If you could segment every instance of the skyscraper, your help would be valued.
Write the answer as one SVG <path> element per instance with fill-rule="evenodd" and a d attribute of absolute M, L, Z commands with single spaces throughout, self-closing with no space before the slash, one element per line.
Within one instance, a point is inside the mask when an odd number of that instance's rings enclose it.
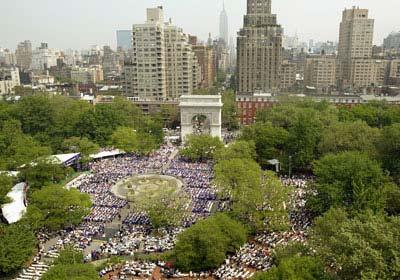
<path fill-rule="evenodd" d="M 280 74 L 282 55 L 282 40 L 283 30 L 279 24 L 277 24 L 277 19 L 276 15 L 271 14 L 271 0 L 247 0 L 247 13 L 244 17 L 244 27 L 239 31 L 237 41 L 237 65 L 238 87 L 239 93 L 252 93 L 257 90 L 265 92 L 279 88 Z"/>
<path fill-rule="evenodd" d="M 229 41 L 228 40 L 229 36 L 229 32 L 228 17 L 225 8 L 224 1 L 223 3 L 223 9 L 220 14 L 220 18 L 219 35 L 219 39 L 223 40 L 226 46 L 228 46 Z"/>
<path fill-rule="evenodd" d="M 123 74 L 123 86 L 126 95 L 144 100 L 155 100 L 159 101 L 176 99 L 183 95 L 190 95 L 193 91 L 201 82 L 201 76 L 197 59 L 189 43 L 189 36 L 184 33 L 182 29 L 174 25 L 170 22 L 164 24 L 163 7 L 147 9 L 147 21 L 143 24 L 136 24 L 133 26 L 132 39 L 132 62 L 125 64 Z"/>
<path fill-rule="evenodd" d="M 29 69 L 31 65 L 32 61 L 32 45 L 30 41 L 26 40 L 26 41 L 19 43 L 17 47 L 16 54 L 16 58 L 18 67 L 22 70 Z"/>
<path fill-rule="evenodd" d="M 339 80 L 341 87 L 352 87 L 365 86 L 372 82 L 371 76 L 371 72 L 374 72 L 373 66 L 372 55 L 374 20 L 369 18 L 368 17 L 368 9 L 361 9 L 357 7 L 353 7 L 352 9 L 344 9 L 342 16 L 342 21 L 340 24 L 340 28 L 338 52 L 338 56 L 340 67 Z"/>

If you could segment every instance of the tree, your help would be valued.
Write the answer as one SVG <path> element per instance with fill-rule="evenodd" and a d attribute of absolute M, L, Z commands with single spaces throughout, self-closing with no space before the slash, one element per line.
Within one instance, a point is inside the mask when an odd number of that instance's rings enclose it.
<path fill-rule="evenodd" d="M 281 261 L 277 267 L 273 268 L 267 272 L 261 273 L 256 274 L 251 280 L 326 280 L 331 279 L 324 271 L 324 267 L 321 261 L 313 257 L 305 256 L 292 256 L 294 257 L 287 258 Z"/>
<path fill-rule="evenodd" d="M 318 145 L 318 150 L 320 154 L 337 153 L 349 151 L 357 151 L 368 154 L 373 158 L 376 154 L 376 150 L 375 146 L 380 135 L 379 129 L 369 127 L 365 122 L 357 121 L 356 122 L 336 123 L 324 129 L 321 139 Z"/>
<path fill-rule="evenodd" d="M 63 143 L 63 150 L 66 152 L 80 153 L 83 160 L 85 162 L 89 160 L 89 156 L 98 152 L 100 148 L 97 144 L 84 137 L 85 138 L 74 137 L 70 137 L 72 138 L 65 139 Z"/>
<path fill-rule="evenodd" d="M 181 225 L 183 220 L 184 216 L 188 213 L 187 206 L 189 202 L 189 197 L 182 191 L 172 188 L 165 187 L 162 191 L 152 192 L 145 192 L 141 195 L 137 196 L 134 200 L 135 206 L 139 211 L 143 211 L 147 213 L 150 219 L 152 226 L 156 229 L 175 226 L 175 227 Z"/>
<path fill-rule="evenodd" d="M 261 169 L 259 165 L 254 161 L 250 159 L 243 159 L 235 158 L 230 160 L 224 160 L 220 161 L 216 164 L 214 168 L 215 176 L 215 182 L 218 187 L 218 190 L 221 196 L 232 195 L 233 199 L 240 197 L 240 193 L 243 193 L 242 188 L 247 188 L 254 189 L 258 188 L 261 184 Z"/>
<path fill-rule="evenodd" d="M 23 132 L 29 134 L 33 136 L 39 133 L 44 133 L 48 131 L 48 129 L 52 127 L 54 123 L 54 117 L 55 113 L 54 109 L 51 105 L 50 98 L 45 95 L 34 95 L 23 97 L 17 104 L 15 108 L 15 114 L 22 125 Z"/>
<path fill-rule="evenodd" d="M 59 186 L 46 186 L 39 190 L 34 192 L 31 196 L 31 200 L 27 212 L 27 221 L 36 229 L 44 228 L 52 230 L 58 230 L 79 224 L 82 220 L 90 211 L 91 203 L 89 195 L 81 193 L 75 189 L 68 190 Z"/>
<path fill-rule="evenodd" d="M 227 91 L 222 94 L 222 101 L 223 105 L 222 110 L 222 126 L 228 129 L 229 131 L 238 129 L 239 127 L 239 121 L 237 112 L 236 97 L 234 91 Z"/>
<path fill-rule="evenodd" d="M 340 119 L 346 121 L 350 120 L 352 121 L 357 120 L 361 120 L 366 122 L 369 126 L 374 127 L 380 128 L 394 124 L 400 122 L 400 110 L 395 106 L 391 106 L 384 102 L 370 102 L 372 103 L 358 105 L 348 109 L 342 109 L 340 112 Z"/>
<path fill-rule="evenodd" d="M 17 224 L 13 224 L 8 226 L 0 226 L 0 275 L 8 275 L 17 272 L 28 260 L 34 253 L 36 242 L 35 236 L 33 232 L 27 227 L 23 225 Z"/>
<path fill-rule="evenodd" d="M 257 123 L 251 126 L 243 128 L 241 139 L 247 141 L 254 141 L 256 146 L 257 161 L 262 167 L 266 167 L 269 165 L 268 161 L 272 159 L 277 159 L 282 160 L 284 151 L 283 150 L 286 142 L 289 135 L 287 131 L 283 128 L 278 127 L 274 127 L 271 123 Z"/>
<path fill-rule="evenodd" d="M 47 185 L 52 184 L 56 184 L 60 182 L 66 178 L 71 171 L 69 168 L 65 168 L 63 165 L 55 163 L 50 160 L 46 159 L 41 159 L 35 162 L 27 164 L 21 169 L 20 178 L 24 181 L 28 183 L 31 188 L 35 189 L 39 189 Z"/>
<path fill-rule="evenodd" d="M 353 218 L 349 218 L 344 210 L 332 209 L 323 216 L 316 220 L 311 237 L 311 246 L 315 251 L 318 257 L 322 259 L 328 272 L 333 275 L 336 279 L 350 280 L 365 279 L 398 279 L 400 276 L 400 267 L 398 263 L 400 253 L 398 249 L 400 245 L 400 235 L 398 229 L 400 225 L 400 217 L 394 217 L 389 218 L 382 215 L 373 215 L 372 212 L 368 211 Z"/>
<path fill-rule="evenodd" d="M 11 177 L 6 175 L 1 175 L 0 173 L 0 207 L 4 204 L 11 202 L 7 195 L 11 190 L 13 185 L 13 181 Z"/>
<path fill-rule="evenodd" d="M 185 147 L 181 151 L 181 155 L 186 158 L 192 161 L 203 161 L 210 160 L 214 158 L 214 153 L 222 147 L 223 147 L 221 140 L 217 137 L 213 137 L 209 135 L 189 135 L 186 140 Z"/>
<path fill-rule="evenodd" d="M 21 125 L 19 121 L 15 120 L 8 120 L 3 123 L 1 127 L 0 138 L 0 150 L 2 151 L 0 155 L 0 168 L 8 170 L 14 170 L 24 164 L 28 163 L 37 158 L 46 155 L 50 155 L 51 151 L 49 148 L 41 146 L 31 137 L 24 134 L 21 129 Z"/>
<path fill-rule="evenodd" d="M 137 152 L 138 154 L 147 155 L 156 150 L 160 147 L 160 144 L 158 138 L 150 133 L 140 132 L 138 135 L 138 143 Z"/>
<path fill-rule="evenodd" d="M 316 186 L 317 195 L 311 197 L 308 203 L 309 208 L 318 214 L 324 213 L 331 207 L 343 207 L 354 212 L 362 211 L 368 209 L 372 209 L 376 211 L 383 209 L 384 205 L 384 198 L 381 194 L 386 182 L 386 179 L 378 163 L 372 160 L 366 155 L 355 152 L 346 152 L 335 155 L 331 154 L 325 156 L 314 163 L 313 171 L 317 178 Z"/>
<path fill-rule="evenodd" d="M 276 174 L 270 171 L 266 171 L 263 177 L 262 189 L 266 202 L 268 206 L 264 210 L 265 219 L 267 222 L 268 230 L 272 232 L 283 231 L 288 230 L 290 227 L 289 213 L 290 209 L 288 204 L 290 199 L 289 195 L 293 192 L 287 187 L 283 186 L 280 180 L 276 175 Z"/>
<path fill-rule="evenodd" d="M 113 146 L 126 152 L 132 153 L 137 151 L 138 149 L 138 137 L 137 132 L 132 129 L 133 128 L 125 127 L 119 127 L 113 134 L 111 138 L 111 142 Z"/>
<path fill-rule="evenodd" d="M 246 141 L 236 141 L 225 147 L 223 147 L 215 152 L 215 159 L 218 161 L 224 160 L 239 159 L 237 158 L 244 159 L 248 159 L 255 160 L 256 156 L 255 145 L 255 143 L 251 141 L 250 142 Z"/>
<path fill-rule="evenodd" d="M 315 111 L 310 110 L 306 110 L 298 114 L 297 118 L 293 124 L 288 130 L 289 134 L 285 147 L 286 152 L 288 157 L 287 158 L 291 157 L 293 165 L 295 170 L 306 171 L 310 169 L 312 161 L 316 158 L 317 144 L 321 135 L 322 128 L 323 126 Z"/>
<path fill-rule="evenodd" d="M 268 172 L 263 175 L 258 164 L 250 159 L 243 159 L 235 158 L 233 159 L 219 161 L 214 167 L 215 175 L 215 183 L 217 187 L 218 195 L 223 199 L 229 198 L 231 202 L 231 210 L 229 214 L 235 219 L 248 227 L 253 232 L 262 231 L 267 224 L 269 230 L 283 230 L 287 229 L 289 224 L 288 215 L 288 210 L 285 206 L 289 199 L 289 194 L 288 189 L 284 188 L 277 177 L 272 172 Z"/>
<path fill-rule="evenodd" d="M 75 249 L 71 247 L 68 247 L 61 251 L 59 257 L 55 260 L 54 264 L 42 277 L 42 279 L 53 280 L 67 280 L 71 279 L 78 280 L 96 280 L 100 279 L 96 270 L 94 266 L 90 264 L 84 264 L 84 257 L 82 252 Z"/>
<path fill-rule="evenodd" d="M 188 272 L 193 271 L 197 272 L 210 270 L 218 267 L 223 263 L 228 253 L 233 253 L 245 243 L 247 238 L 246 231 L 243 226 L 223 214 L 219 214 L 201 221 L 179 235 L 178 240 L 173 252 L 173 257 L 175 261 L 175 266 L 182 271 Z"/>
<path fill-rule="evenodd" d="M 394 124 L 394 125 L 386 127 L 382 130 L 382 135 L 379 141 L 377 146 L 379 153 L 380 160 L 382 161 L 383 166 L 386 170 L 390 171 L 390 174 L 396 178 L 400 178 L 400 124 Z"/>
<path fill-rule="evenodd" d="M 94 266 L 90 264 L 74 264 L 72 265 L 57 265 L 52 267 L 42 276 L 41 280 L 99 280 L 100 278 Z"/>
<path fill-rule="evenodd" d="M 82 263 L 84 259 L 84 256 L 82 252 L 72 247 L 66 247 L 60 252 L 58 257 L 55 260 L 53 264 L 56 265 L 60 265 L 77 264 Z"/>

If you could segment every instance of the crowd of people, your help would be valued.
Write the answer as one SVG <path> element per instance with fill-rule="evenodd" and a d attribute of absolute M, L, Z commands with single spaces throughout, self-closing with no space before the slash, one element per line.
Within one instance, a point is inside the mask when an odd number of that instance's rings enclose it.
<path fill-rule="evenodd" d="M 280 246 L 284 246 L 294 242 L 305 243 L 307 239 L 307 229 L 311 224 L 311 220 L 304 208 L 309 190 L 308 185 L 312 178 L 304 176 L 293 178 L 281 177 L 282 184 L 287 187 L 292 188 L 293 191 L 291 197 L 290 206 L 291 230 L 284 232 L 267 232 L 257 235 L 254 240 L 246 244 L 239 249 L 235 255 L 229 257 L 221 267 L 213 273 L 215 277 L 222 279 L 245 279 L 250 278 L 255 270 L 262 271 L 266 271 L 270 269 L 272 265 L 272 261 L 273 251 Z"/>
<path fill-rule="evenodd" d="M 178 228 L 166 229 L 159 231 L 157 235 L 154 235 L 150 226 L 142 226 L 124 225 L 115 236 L 111 238 L 105 243 L 101 245 L 99 252 L 102 257 L 119 256 L 133 256 L 136 252 L 147 253 L 151 253 L 162 252 L 170 250 L 173 248 L 177 239 L 177 235 L 182 232 L 183 228 Z"/>
<path fill-rule="evenodd" d="M 61 248 L 70 245 L 83 250 L 91 246 L 93 239 L 102 237 L 105 241 L 87 257 L 88 261 L 96 259 L 114 256 L 132 256 L 136 253 L 145 253 L 164 252 L 172 249 L 176 243 L 177 235 L 200 219 L 206 218 L 217 209 L 223 208 L 226 201 L 219 201 L 215 190 L 212 185 L 213 175 L 213 163 L 194 163 L 188 162 L 181 158 L 172 159 L 177 148 L 166 145 L 150 156 L 144 157 L 130 154 L 113 158 L 97 160 L 90 164 L 90 172 L 77 178 L 70 186 L 90 195 L 93 205 L 90 213 L 78 227 L 64 230 L 59 232 L 55 243 L 45 253 L 42 247 L 37 258 L 36 265 L 43 258 L 56 258 Z M 121 209 L 130 207 L 126 200 L 117 197 L 111 192 L 111 188 L 118 182 L 132 176 L 147 173 L 155 173 L 177 177 L 184 182 L 183 189 L 190 197 L 190 210 L 183 220 L 182 226 L 161 231 L 156 235 L 152 234 L 151 225 L 146 213 L 132 210 L 121 221 Z M 309 192 L 307 185 L 313 179 L 308 177 L 293 178 L 281 177 L 282 184 L 293 189 L 290 204 L 290 210 L 291 230 L 283 233 L 268 232 L 256 236 L 254 240 L 246 244 L 234 255 L 229 257 L 221 267 L 213 272 L 207 272 L 203 275 L 211 276 L 222 279 L 246 279 L 251 277 L 256 270 L 267 270 L 271 268 L 273 251 L 276 247 L 293 242 L 305 242 L 307 238 L 307 231 L 311 220 L 308 214 L 304 209 L 307 196 Z M 130 277 L 150 277 L 156 266 L 161 267 L 165 273 L 169 273 L 169 269 L 161 264 L 157 264 L 146 262 L 128 262 L 123 265 L 105 268 L 100 275 L 106 275 L 113 271 L 118 271 L 118 279 L 130 279 Z M 120 228 L 111 238 L 105 239 L 105 229 L 108 223 L 115 221 L 118 217 L 120 221 Z M 52 237 L 43 233 L 39 238 L 42 245 Z M 169 277 L 181 277 L 186 276 L 175 270 Z"/>

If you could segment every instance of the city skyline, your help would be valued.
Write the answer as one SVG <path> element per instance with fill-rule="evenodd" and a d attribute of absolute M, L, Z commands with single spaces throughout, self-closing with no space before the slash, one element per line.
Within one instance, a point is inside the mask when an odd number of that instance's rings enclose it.
<path fill-rule="evenodd" d="M 210 31 L 214 39 L 219 35 L 219 15 L 222 10 L 222 0 L 192 0 L 182 1 L 176 0 L 152 1 L 118 0 L 111 5 L 102 1 L 87 0 L 83 3 L 73 0 L 66 3 L 59 1 L 39 0 L 34 2 L 25 0 L 15 0 L 2 4 L 8 12 L 0 19 L 0 25 L 4 27 L 0 33 L 0 46 L 14 50 L 18 43 L 27 39 L 32 41 L 33 46 L 37 47 L 42 41 L 47 42 L 51 48 L 64 49 L 86 49 L 92 45 L 111 45 L 114 49 L 116 45 L 115 31 L 122 29 L 130 29 L 133 24 L 144 21 L 144 17 L 142 12 L 145 8 L 163 5 L 167 19 L 171 18 L 174 23 L 182 27 L 185 33 L 196 35 L 202 40 L 206 40 Z M 360 0 L 330 1 L 321 5 L 315 0 L 303 0 L 294 2 L 290 0 L 281 0 L 272 2 L 272 12 L 278 16 L 286 35 L 293 35 L 297 32 L 302 42 L 313 38 L 315 41 L 338 40 L 340 18 L 342 10 L 356 5 L 370 10 L 371 16 L 376 21 L 374 43 L 382 44 L 384 38 L 392 31 L 400 30 L 400 25 L 396 18 L 396 7 L 400 8 L 400 2 L 393 0 L 385 0 L 385 5 L 372 0 Z M 246 11 L 246 1 L 226 0 L 225 4 L 229 19 L 229 36 L 235 38 L 242 23 L 242 18 Z"/>

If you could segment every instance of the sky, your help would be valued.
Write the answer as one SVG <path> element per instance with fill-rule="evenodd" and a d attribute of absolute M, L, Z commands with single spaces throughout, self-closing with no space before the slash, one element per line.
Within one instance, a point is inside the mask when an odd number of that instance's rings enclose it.
<path fill-rule="evenodd" d="M 172 18 L 173 23 L 183 28 L 185 33 L 196 35 L 202 40 L 206 40 L 210 31 L 213 37 L 218 37 L 219 14 L 222 8 L 222 0 L 0 0 L 2 9 L 0 20 L 0 47 L 14 49 L 18 43 L 24 40 L 31 40 L 34 47 L 39 46 L 40 42 L 47 42 L 50 48 L 61 49 L 87 49 L 92 45 L 110 45 L 116 48 L 116 30 L 123 29 L 131 29 L 132 24 L 145 22 L 146 8 L 160 5 L 164 6 L 165 20 Z M 375 44 L 382 44 L 383 39 L 392 31 L 400 31 L 400 0 L 272 0 L 273 11 L 278 17 L 278 21 L 285 30 L 285 35 L 293 36 L 296 32 L 301 40 L 307 42 L 311 39 L 318 41 L 337 41 L 342 10 L 354 6 L 370 9 L 370 17 L 375 18 Z M 229 19 L 230 35 L 235 38 L 237 32 L 243 24 L 243 16 L 246 12 L 246 0 L 224 0 Z"/>

